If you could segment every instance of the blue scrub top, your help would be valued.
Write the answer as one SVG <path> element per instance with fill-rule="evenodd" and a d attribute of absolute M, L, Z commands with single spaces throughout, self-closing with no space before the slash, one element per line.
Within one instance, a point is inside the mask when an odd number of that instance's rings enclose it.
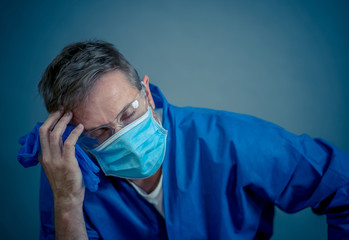
<path fill-rule="evenodd" d="M 157 108 L 163 108 L 163 127 L 168 130 L 166 155 L 163 164 L 163 192 L 165 220 L 154 207 L 140 196 L 127 181 L 114 177 L 105 177 L 101 170 L 98 174 L 100 181 L 97 192 L 86 191 L 83 210 L 89 239 L 269 239 L 273 231 L 274 205 L 287 212 L 295 212 L 310 206 L 316 213 L 327 214 L 329 227 L 328 231 L 329 239 L 349 239 L 349 155 L 323 140 L 311 138 L 307 135 L 296 136 L 273 124 L 251 116 L 227 112 L 187 107 L 181 108 L 169 104 L 156 86 L 151 85 L 151 91 Z M 41 239 L 54 239 L 53 206 L 52 194 L 47 178 L 42 170 L 40 196 L 41 230 Z"/>

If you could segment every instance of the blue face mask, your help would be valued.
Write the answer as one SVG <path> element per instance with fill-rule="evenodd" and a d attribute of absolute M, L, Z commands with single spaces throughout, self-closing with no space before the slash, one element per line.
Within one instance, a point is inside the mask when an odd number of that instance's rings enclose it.
<path fill-rule="evenodd" d="M 137 179 L 150 177 L 152 175 L 159 169 L 163 161 L 165 153 L 167 132 L 154 118 L 150 107 L 147 112 L 142 116 L 116 133 L 98 147 L 89 151 L 96 157 L 96 158 L 106 176 L 115 176 L 125 178 L 132 178 Z"/>

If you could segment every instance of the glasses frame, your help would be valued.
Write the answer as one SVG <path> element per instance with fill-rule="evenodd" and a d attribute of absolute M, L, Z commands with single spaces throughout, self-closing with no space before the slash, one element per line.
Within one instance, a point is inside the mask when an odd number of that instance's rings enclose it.
<path fill-rule="evenodd" d="M 145 88 L 143 84 L 142 85 L 142 89 L 141 89 L 138 97 L 124 107 L 117 115 L 114 120 L 108 123 L 101 125 L 86 132 L 83 132 L 83 135 L 87 137 L 90 137 L 91 133 L 99 129 L 103 128 L 107 128 L 112 129 L 114 135 L 115 131 L 115 128 L 112 126 L 115 126 L 115 124 L 121 129 L 128 125 L 122 126 L 124 125 L 120 124 L 120 119 L 119 119 L 126 110 L 136 102 L 140 102 L 140 101 L 144 96 L 147 105 L 146 109 L 148 109 L 149 103 L 147 98 L 146 97 Z"/>

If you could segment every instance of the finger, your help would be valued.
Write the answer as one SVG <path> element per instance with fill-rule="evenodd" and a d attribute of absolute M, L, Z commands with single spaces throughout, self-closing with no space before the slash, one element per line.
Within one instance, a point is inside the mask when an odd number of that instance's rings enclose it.
<path fill-rule="evenodd" d="M 64 113 L 61 111 L 56 111 L 56 112 L 49 114 L 48 118 L 46 120 L 41 126 L 39 129 L 40 144 L 41 146 L 42 152 L 45 153 L 49 150 L 49 142 L 48 135 L 52 127 L 53 126 L 55 125 L 62 115 Z"/>
<path fill-rule="evenodd" d="M 63 110 L 60 110 L 49 114 L 48 118 L 46 120 L 43 124 L 43 128 L 47 129 L 47 131 L 51 131 L 54 127 L 55 125 L 62 116 L 63 114 Z"/>
<path fill-rule="evenodd" d="M 72 113 L 70 112 L 68 112 L 64 114 L 54 127 L 51 133 L 50 134 L 49 141 L 50 139 L 50 148 L 53 154 L 60 154 L 62 149 L 62 136 L 66 128 L 72 117 Z"/>
<path fill-rule="evenodd" d="M 79 137 L 82 133 L 84 129 L 83 125 L 81 124 L 79 124 L 70 134 L 64 143 L 64 152 L 63 152 L 65 160 L 66 159 L 70 159 L 69 156 L 71 156 L 75 154 L 75 145 Z"/>

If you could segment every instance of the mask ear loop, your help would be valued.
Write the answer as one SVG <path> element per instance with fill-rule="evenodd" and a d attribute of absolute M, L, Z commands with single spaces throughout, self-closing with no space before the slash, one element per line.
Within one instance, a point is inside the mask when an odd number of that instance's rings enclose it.
<path fill-rule="evenodd" d="M 149 107 L 152 111 L 152 116 L 157 123 L 161 126 L 162 126 L 162 116 L 159 115 L 158 111 L 154 110 L 156 109 L 152 107 L 149 102 L 147 98 L 148 109 Z"/>
<path fill-rule="evenodd" d="M 152 110 L 155 114 L 155 116 L 153 115 L 156 121 L 162 126 L 162 115 L 161 117 L 158 111 L 155 111 L 155 109 L 151 108 Z"/>

